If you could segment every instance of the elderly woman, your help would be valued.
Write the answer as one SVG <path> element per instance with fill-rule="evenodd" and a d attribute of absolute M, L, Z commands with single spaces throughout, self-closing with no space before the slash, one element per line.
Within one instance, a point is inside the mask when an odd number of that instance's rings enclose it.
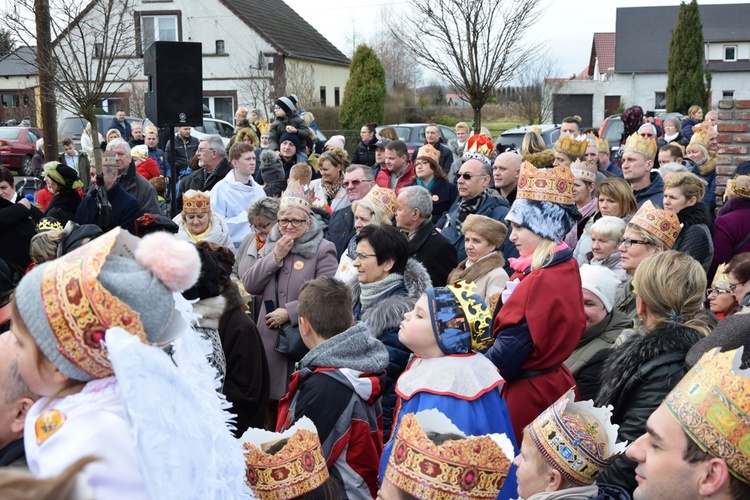
<path fill-rule="evenodd" d="M 354 306 L 353 313 L 356 320 L 366 321 L 370 327 L 371 333 L 385 345 L 389 352 L 386 384 L 383 391 L 383 420 L 384 438 L 386 442 L 390 434 L 391 424 L 397 398 L 394 390 L 395 382 L 406 367 L 411 354 L 410 350 L 399 341 L 398 336 L 399 327 L 405 313 L 413 309 L 414 304 L 431 284 L 429 276 L 423 266 L 413 259 L 409 259 L 408 242 L 405 235 L 395 227 L 388 225 L 375 226 L 370 225 L 361 229 L 356 238 L 356 249 L 354 265 L 357 270 L 361 292 Z"/>
<path fill-rule="evenodd" d="M 426 144 L 419 149 L 415 163 L 416 185 L 421 186 L 428 190 L 432 196 L 433 203 L 432 220 L 433 224 L 437 222 L 444 213 L 449 210 L 455 200 L 458 196 L 457 186 L 453 183 L 449 182 L 447 175 L 438 163 L 441 152 L 429 144 Z"/>
<path fill-rule="evenodd" d="M 323 238 L 323 231 L 311 218 L 312 194 L 309 189 L 294 182 L 290 182 L 280 201 L 277 224 L 273 226 L 255 264 L 245 273 L 242 279 L 247 292 L 254 295 L 262 295 L 263 299 L 258 325 L 269 365 L 270 383 L 270 399 L 267 423 L 274 427 L 279 400 L 286 394 L 289 378 L 294 368 L 294 361 L 274 349 L 281 327 L 288 323 L 298 326 L 297 301 L 302 283 L 321 276 L 334 276 L 337 264 L 335 245 Z"/>
<path fill-rule="evenodd" d="M 314 206 L 324 208 L 330 213 L 348 207 L 351 203 L 346 195 L 346 190 L 343 185 L 344 171 L 349 164 L 346 151 L 338 147 L 334 147 L 329 150 L 321 154 L 318 160 L 318 167 L 321 178 L 313 180 L 309 185 L 315 192 Z"/>
<path fill-rule="evenodd" d="M 579 240 L 583 234 L 587 224 L 594 214 L 597 208 L 597 199 L 594 195 L 596 187 L 596 181 L 597 167 L 586 162 L 580 161 L 576 161 L 570 167 L 574 176 L 573 191 L 573 200 L 582 218 L 577 223 L 566 236 L 564 240 L 567 245 L 571 248 L 575 248 Z M 585 246 L 582 251 L 586 251 Z"/>
<path fill-rule="evenodd" d="M 184 240 L 195 243 L 206 240 L 227 247 L 233 247 L 231 236 L 224 219 L 211 211 L 210 199 L 207 193 L 194 190 L 189 190 L 182 195 L 183 211 L 174 217 L 173 221 L 178 225 L 177 237 Z"/>
<path fill-rule="evenodd" d="M 342 255 L 336 272 L 335 277 L 349 286 L 356 292 L 352 295 L 357 296 L 359 290 L 358 283 L 358 270 L 353 264 L 356 257 L 356 237 L 364 227 L 371 225 L 391 225 L 397 209 L 397 198 L 393 190 L 375 185 L 365 197 L 352 203 L 352 208 L 354 219 L 355 234 L 351 239 L 347 249 Z"/>
<path fill-rule="evenodd" d="M 673 249 L 686 253 L 696 259 L 702 266 L 707 273 L 713 258 L 713 243 L 710 228 L 712 222 L 706 206 L 700 200 L 704 197 L 705 182 L 693 173 L 678 173 L 670 176 L 669 180 L 665 182 L 663 202 L 664 209 L 677 213 L 679 219 L 682 225 L 682 229 Z"/>
<path fill-rule="evenodd" d="M 489 217 L 473 214 L 469 214 L 461 227 L 465 238 L 464 244 L 467 256 L 449 275 L 447 280 L 449 284 L 461 280 L 474 282 L 477 286 L 477 292 L 493 310 L 497 301 L 491 299 L 496 296 L 504 289 L 509 276 L 503 268 L 505 262 L 502 253 L 494 251 L 501 246 L 507 234 L 507 229 L 504 224 Z"/>
<path fill-rule="evenodd" d="M 662 138 L 666 144 L 675 143 L 683 146 L 687 146 L 689 142 L 688 138 L 684 137 L 681 131 L 682 126 L 680 120 L 675 116 L 665 118 L 662 124 L 664 133 Z"/>
<path fill-rule="evenodd" d="M 585 263 L 602 266 L 611 270 L 619 280 L 621 286 L 630 281 L 627 272 L 622 268 L 621 255 L 618 250 L 626 225 L 624 220 L 620 218 L 611 216 L 603 216 L 594 223 L 590 228 L 591 240 L 591 251 L 586 254 L 585 259 Z"/>
<path fill-rule="evenodd" d="M 710 287 L 707 289 L 706 294 L 710 311 L 720 320 L 734 313 L 738 309 L 739 304 L 731 289 L 731 280 L 730 275 L 726 272 L 727 264 L 721 264 L 718 268 Z"/>
<path fill-rule="evenodd" d="M 260 252 L 264 246 L 270 233 L 278 218 L 279 204 L 279 200 L 275 198 L 267 197 L 255 201 L 249 208 L 247 214 L 248 222 L 253 231 L 244 238 L 237 252 L 237 258 L 233 270 L 233 279 L 241 279 L 254 264 L 258 259 Z"/>
<path fill-rule="evenodd" d="M 44 164 L 43 174 L 45 182 L 49 190 L 54 194 L 45 212 L 45 216 L 53 218 L 65 226 L 67 222 L 74 219 L 78 207 L 81 201 L 81 196 L 78 191 L 83 185 L 76 170 L 72 168 L 55 161 Z"/>

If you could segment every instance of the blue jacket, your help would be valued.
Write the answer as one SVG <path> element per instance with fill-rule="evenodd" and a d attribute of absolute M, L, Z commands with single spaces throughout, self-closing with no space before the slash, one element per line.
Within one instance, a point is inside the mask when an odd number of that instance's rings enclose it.
<path fill-rule="evenodd" d="M 142 215 L 140 205 L 136 199 L 122 188 L 117 182 L 107 192 L 108 200 L 112 207 L 112 219 L 115 226 L 119 226 L 130 232 L 131 234 L 135 234 L 135 228 L 134 223 L 136 219 Z M 79 224 L 90 224 L 99 225 L 99 207 L 95 191 L 85 197 L 78 206 L 74 220 Z"/>
<path fill-rule="evenodd" d="M 161 175 L 168 178 L 172 177 L 171 167 L 166 157 L 165 152 L 157 147 L 153 148 L 148 148 L 148 156 L 156 161 L 158 165 Z"/>
<path fill-rule="evenodd" d="M 436 224 L 445 212 L 448 211 L 458 197 L 458 191 L 456 185 L 444 179 L 435 179 L 431 187 L 430 185 L 429 191 L 432 196 L 433 202 L 432 223 Z M 426 186 L 422 185 L 420 180 L 416 179 L 415 185 Z"/>
<path fill-rule="evenodd" d="M 334 243 L 337 253 L 337 257 L 339 260 L 346 250 L 349 242 L 355 233 L 353 212 L 350 205 L 340 210 L 334 211 L 329 220 L 327 229 L 325 233 L 324 238 Z"/>
<path fill-rule="evenodd" d="M 659 172 L 650 172 L 650 184 L 644 188 L 637 190 L 633 192 L 639 208 L 649 199 L 657 208 L 663 208 L 663 199 L 664 183 Z"/>
<path fill-rule="evenodd" d="M 111 123 L 108 130 L 115 129 L 119 131 L 123 139 L 127 142 L 131 139 L 131 127 L 130 123 L 125 119 L 122 124 L 114 117 Z"/>

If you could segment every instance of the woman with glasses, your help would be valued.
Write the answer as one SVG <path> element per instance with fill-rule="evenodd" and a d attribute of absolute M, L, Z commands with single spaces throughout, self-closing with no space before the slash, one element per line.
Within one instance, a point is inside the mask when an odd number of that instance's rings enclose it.
<path fill-rule="evenodd" d="M 737 255 L 732 258 L 727 265 L 726 272 L 729 276 L 729 287 L 731 291 L 741 308 L 738 312 L 745 313 L 750 312 L 750 252 L 746 252 Z"/>
<path fill-rule="evenodd" d="M 182 195 L 183 211 L 172 219 L 178 226 L 177 238 L 196 243 L 203 241 L 209 241 L 225 247 L 234 248 L 227 224 L 223 218 L 211 211 L 210 197 L 205 193 L 194 190 L 189 190 Z"/>
<path fill-rule="evenodd" d="M 705 193 L 705 182 L 694 173 L 675 173 L 665 182 L 664 187 L 663 205 L 665 209 L 676 213 L 682 225 L 682 229 L 673 249 L 687 254 L 696 259 L 707 273 L 712 262 L 714 250 L 710 227 L 712 223 L 711 216 L 705 204 L 701 201 Z"/>
<path fill-rule="evenodd" d="M 289 378 L 294 368 L 294 361 L 274 349 L 281 327 L 287 324 L 298 325 L 297 302 L 301 286 L 307 281 L 322 276 L 334 277 L 337 265 L 335 245 L 323 238 L 323 231 L 311 217 L 312 205 L 312 193 L 309 188 L 291 181 L 282 196 L 279 206 L 277 224 L 272 227 L 254 265 L 242 277 L 245 290 L 250 294 L 262 296 L 263 304 L 260 311 L 258 325 L 268 361 L 270 380 L 270 397 L 267 427 L 274 429 L 279 400 L 285 395 Z"/>
<path fill-rule="evenodd" d="M 718 319 L 721 320 L 735 312 L 739 308 L 739 303 L 734 294 L 732 288 L 732 280 L 729 274 L 726 272 L 727 264 L 721 264 L 718 269 L 710 288 L 707 289 L 706 294 L 710 311 L 715 314 Z M 736 290 L 737 285 L 733 286 Z"/>
<path fill-rule="evenodd" d="M 448 177 L 438 163 L 440 152 L 431 145 L 427 144 L 420 148 L 414 164 L 416 177 L 415 185 L 422 186 L 430 192 L 433 202 L 432 221 L 434 225 L 446 211 L 448 211 L 455 200 L 458 196 L 458 191 L 456 185 L 448 181 Z"/>
<path fill-rule="evenodd" d="M 376 134 L 377 123 L 372 122 L 364 124 L 361 128 L 360 133 L 361 140 L 355 150 L 352 163 L 366 165 L 371 167 L 375 165 L 376 161 L 375 155 L 376 149 L 376 144 L 378 141 Z"/>
<path fill-rule="evenodd" d="M 254 264 L 257 260 L 260 252 L 265 244 L 270 233 L 278 218 L 279 202 L 277 198 L 266 197 L 255 201 L 249 208 L 247 214 L 248 224 L 253 231 L 244 238 L 238 250 L 233 272 L 233 279 L 241 279 Z"/>
<path fill-rule="evenodd" d="M 346 189 L 343 185 L 344 173 L 349 164 L 346 151 L 338 147 L 334 147 L 329 150 L 321 154 L 318 160 L 318 168 L 321 178 L 313 180 L 309 185 L 315 192 L 315 196 L 313 201 L 313 205 L 318 208 L 322 208 L 330 213 L 348 207 L 351 203 L 346 194 Z"/>
<path fill-rule="evenodd" d="M 388 441 L 390 435 L 392 419 L 397 398 L 394 390 L 395 382 L 406 367 L 411 354 L 410 350 L 399 341 L 398 332 L 405 313 L 411 311 L 416 302 L 431 285 L 429 275 L 423 266 L 413 259 L 409 259 L 409 250 L 407 238 L 399 229 L 390 225 L 369 225 L 362 228 L 356 238 L 356 247 L 354 265 L 357 271 L 359 284 L 361 290 L 353 309 L 354 318 L 368 323 L 371 333 L 385 345 L 389 352 L 386 383 L 383 389 L 383 420 L 384 442 Z"/>

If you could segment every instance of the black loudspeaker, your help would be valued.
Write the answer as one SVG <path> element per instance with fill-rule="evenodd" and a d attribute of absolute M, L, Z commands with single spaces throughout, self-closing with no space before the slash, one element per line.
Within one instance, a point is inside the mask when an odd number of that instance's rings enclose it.
<path fill-rule="evenodd" d="M 148 78 L 148 90 L 145 94 L 145 115 L 158 127 L 202 126 L 203 122 L 202 67 L 202 44 L 190 42 L 157 42 L 151 44 L 144 52 L 144 73 Z"/>

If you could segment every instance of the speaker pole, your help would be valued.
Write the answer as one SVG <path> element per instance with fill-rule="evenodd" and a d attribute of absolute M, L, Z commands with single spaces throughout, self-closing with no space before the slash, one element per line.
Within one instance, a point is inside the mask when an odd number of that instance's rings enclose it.
<path fill-rule="evenodd" d="M 174 129 L 171 125 L 169 128 L 169 133 L 171 138 L 170 142 L 170 150 L 169 154 L 172 161 L 170 166 L 172 177 L 172 182 L 170 182 L 169 190 L 171 199 L 171 214 L 173 218 L 178 214 L 176 213 L 177 207 L 177 198 L 176 191 L 179 172 L 177 170 L 176 162 L 174 161 L 175 157 L 175 143 L 176 139 Z"/>

